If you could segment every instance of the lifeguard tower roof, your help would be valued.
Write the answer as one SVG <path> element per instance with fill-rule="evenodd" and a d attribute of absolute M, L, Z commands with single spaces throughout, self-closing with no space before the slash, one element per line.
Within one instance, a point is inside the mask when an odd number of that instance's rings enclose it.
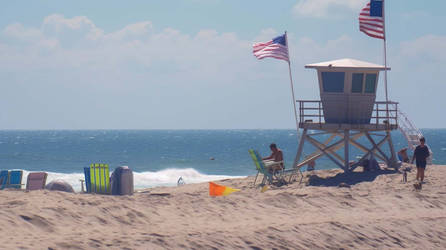
<path fill-rule="evenodd" d="M 358 69 L 379 70 L 383 70 L 386 68 L 382 65 L 380 65 L 363 61 L 348 58 L 344 58 L 344 59 L 335 60 L 331 61 L 309 64 L 305 65 L 305 68 L 328 68 L 347 69 Z M 390 70 L 390 67 L 387 67 L 387 70 Z"/>

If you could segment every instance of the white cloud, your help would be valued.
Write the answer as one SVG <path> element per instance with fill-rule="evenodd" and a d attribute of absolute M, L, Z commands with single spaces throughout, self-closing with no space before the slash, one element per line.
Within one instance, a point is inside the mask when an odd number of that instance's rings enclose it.
<path fill-rule="evenodd" d="M 30 44 L 43 47 L 50 48 L 57 46 L 58 42 L 56 39 L 45 37 L 41 30 L 37 28 L 32 28 L 25 27 L 19 23 L 15 23 L 9 25 L 4 28 L 3 32 L 3 36 L 12 39 L 16 43 L 21 44 L 25 43 L 29 45 Z"/>
<path fill-rule="evenodd" d="M 428 11 L 420 10 L 413 10 L 415 11 L 405 12 L 400 14 L 400 18 L 404 20 L 405 21 L 412 21 L 420 19 L 426 19 L 430 17 L 431 17 L 432 14 L 427 12 Z"/>
<path fill-rule="evenodd" d="M 401 45 L 401 54 L 406 57 L 409 57 L 419 59 L 423 59 L 424 62 L 441 62 L 446 63 L 446 36 L 431 35 L 428 35 L 417 38 L 416 40 L 404 42 Z"/>
<path fill-rule="evenodd" d="M 67 18 L 58 14 L 54 14 L 45 18 L 40 28 L 28 28 L 18 23 L 7 26 L 3 32 L 3 46 L 8 46 L 8 55 L 4 54 L 0 60 L 0 65 L 8 65 L 9 68 L 14 67 L 18 70 L 23 69 L 24 65 L 36 69 L 79 68 L 91 70 L 109 70 L 118 69 L 131 72 L 134 65 L 157 69 L 163 65 L 171 71 L 180 69 L 182 75 L 187 74 L 202 78 L 214 73 L 218 70 L 223 71 L 234 68 L 238 61 L 242 62 L 241 58 L 250 58 L 249 50 L 250 42 L 241 40 L 233 33 L 219 33 L 214 30 L 202 30 L 192 36 L 171 28 L 167 28 L 158 32 L 153 31 L 151 22 L 147 21 L 130 24 L 119 30 L 107 33 L 100 29 L 87 17 L 79 17 Z M 49 49 L 40 47 L 44 43 L 53 45 Z M 18 44 L 17 40 L 26 41 L 26 44 Z M 178 70 L 175 74 L 179 74 Z"/>
<path fill-rule="evenodd" d="M 95 26 L 95 25 L 91 20 L 84 16 L 78 16 L 71 18 L 66 18 L 62 15 L 57 14 L 53 14 L 45 18 L 42 25 L 42 29 L 45 34 L 50 36 L 54 35 L 59 36 L 67 33 L 68 32 L 75 32 L 79 34 L 85 35 L 86 38 L 91 39 L 96 39 L 100 37 L 103 33 L 103 31 Z"/>
<path fill-rule="evenodd" d="M 0 35 L 0 82 L 2 86 L 0 104 L 7 112 L 0 118 L 3 128 L 199 128 L 257 127 L 257 122 L 246 116 L 246 110 L 254 110 L 258 116 L 265 112 L 280 116 L 267 102 L 284 103 L 289 106 L 288 85 L 273 86 L 270 82 L 286 82 L 286 63 L 275 60 L 258 61 L 252 54 L 252 41 L 240 39 L 235 33 L 223 33 L 210 29 L 202 30 L 194 34 L 188 34 L 172 28 L 155 30 L 150 21 L 129 24 L 120 30 L 105 32 L 86 17 L 66 17 L 56 14 L 45 18 L 39 27 L 28 27 L 21 24 L 13 24 L 6 27 Z M 268 94 L 275 90 L 282 92 L 287 98 Z M 40 46 L 43 41 L 54 41 L 53 47 Z M 260 37 L 266 34 L 271 39 L 272 30 L 261 31 Z M 277 125 L 277 119 L 272 124 L 263 126 L 289 127 L 289 125 Z M 290 117 L 287 113 L 281 117 L 286 120 Z M 264 93 L 268 98 L 257 98 Z M 280 111 L 288 113 L 288 108 Z"/>
<path fill-rule="evenodd" d="M 149 21 L 143 21 L 145 22 L 141 22 L 132 24 L 126 26 L 122 29 L 112 33 L 106 35 L 106 39 L 110 38 L 113 39 L 125 39 L 129 40 L 134 39 L 141 39 L 149 35 L 152 29 L 152 23 Z"/>
<path fill-rule="evenodd" d="M 210 29 L 202 30 L 194 34 L 188 34 L 172 28 L 157 30 L 150 21 L 129 24 L 118 30 L 105 32 L 86 17 L 69 18 L 59 15 L 50 15 L 37 27 L 28 27 L 18 23 L 5 26 L 0 35 L 0 104 L 5 112 L 0 119 L 3 128 L 96 128 L 255 128 L 259 126 L 257 120 L 252 118 L 271 114 L 271 118 L 260 125 L 267 128 L 289 128 L 294 126 L 289 91 L 288 69 L 285 62 L 272 59 L 256 60 L 252 54 L 252 43 L 268 40 L 281 32 L 271 29 L 264 29 L 251 40 L 240 39 L 235 33 L 223 33 Z M 290 49 L 297 99 L 318 99 L 315 71 L 303 68 L 305 64 L 347 57 L 379 63 L 382 58 L 380 44 L 376 49 L 370 49 L 370 44 L 357 43 L 351 37 L 344 35 L 332 40 L 321 42 L 308 37 L 296 37 L 289 32 Z M 397 75 L 399 71 L 410 72 L 428 59 L 439 69 L 430 72 L 434 79 L 445 66 L 446 37 L 430 35 L 401 44 L 398 54 L 389 58 L 393 70 L 389 79 L 405 79 L 397 82 L 407 88 L 411 88 L 410 82 L 414 77 L 403 78 Z M 410 98 L 401 97 L 398 101 L 409 102 Z M 417 93 L 417 89 L 410 89 L 411 93 Z M 407 65 L 409 61 L 416 64 Z M 441 59 L 441 63 L 433 63 Z"/>
<path fill-rule="evenodd" d="M 306 17 L 327 18 L 335 18 L 339 17 L 341 12 L 348 11 L 350 12 L 355 11 L 359 13 L 360 9 L 365 6 L 365 1 L 361 0 L 299 0 L 297 4 L 294 5 L 293 10 L 294 14 L 298 16 Z"/>
<path fill-rule="evenodd" d="M 268 28 L 266 29 L 261 30 L 259 35 L 257 35 L 254 39 L 254 41 L 261 42 L 265 42 L 270 40 L 274 37 L 278 36 L 281 33 L 277 31 L 276 30 L 271 28 Z"/>
<path fill-rule="evenodd" d="M 43 37 L 41 32 L 40 29 L 34 28 L 25 28 L 22 24 L 18 23 L 14 23 L 7 26 L 3 31 L 4 35 L 8 36 L 12 38 L 16 38 L 21 40 L 25 40 L 32 41 L 30 40 L 40 39 Z"/>
<path fill-rule="evenodd" d="M 409 114 L 410 117 L 418 127 L 426 128 L 439 127 L 445 127 L 446 121 L 443 116 L 433 116 L 425 110 L 433 111 L 446 105 L 446 99 L 441 97 L 445 90 L 444 69 L 446 66 L 446 36 L 434 35 L 423 35 L 413 40 L 405 41 L 392 49 L 388 50 L 388 56 L 392 69 L 389 73 L 389 94 L 392 99 L 400 103 L 400 108 Z"/>

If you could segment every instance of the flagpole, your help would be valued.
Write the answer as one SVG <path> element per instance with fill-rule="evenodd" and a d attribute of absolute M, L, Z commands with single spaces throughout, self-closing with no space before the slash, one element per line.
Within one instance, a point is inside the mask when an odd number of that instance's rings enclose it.
<path fill-rule="evenodd" d="M 291 91 L 292 95 L 292 99 L 294 110 L 294 114 L 296 126 L 296 132 L 297 130 L 296 136 L 297 134 L 297 138 L 299 141 L 299 125 L 297 116 L 296 101 L 294 93 L 293 81 L 292 76 L 290 62 L 290 56 L 288 42 L 287 33 L 285 30 L 285 37 L 288 56 L 289 75 L 290 81 Z"/>
<path fill-rule="evenodd" d="M 384 74 L 385 91 L 386 105 L 386 114 L 388 122 L 388 123 L 390 126 L 389 110 L 388 106 L 389 102 L 388 98 L 388 94 L 387 75 L 387 64 L 386 45 L 386 34 L 385 7 L 385 1 L 383 0 L 382 12 L 383 18 L 383 29 L 384 37 L 383 41 L 384 51 L 384 67 L 385 65 Z"/>

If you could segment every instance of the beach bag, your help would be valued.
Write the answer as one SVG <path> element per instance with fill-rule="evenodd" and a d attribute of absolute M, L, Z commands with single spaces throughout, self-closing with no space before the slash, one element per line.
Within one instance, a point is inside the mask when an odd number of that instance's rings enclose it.
<path fill-rule="evenodd" d="M 127 166 L 123 166 L 116 168 L 113 172 L 111 178 L 111 183 L 112 195 L 132 195 L 134 191 L 133 177 L 133 173 L 131 169 Z"/>

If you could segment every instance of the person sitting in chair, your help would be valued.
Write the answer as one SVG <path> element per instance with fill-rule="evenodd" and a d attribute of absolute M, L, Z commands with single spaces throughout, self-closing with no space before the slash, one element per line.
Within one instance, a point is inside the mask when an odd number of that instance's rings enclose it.
<path fill-rule="evenodd" d="M 271 152 L 272 152 L 270 156 L 264 158 L 261 160 L 264 160 L 265 166 L 271 173 L 274 173 L 283 169 L 284 168 L 283 159 L 283 154 L 282 150 L 279 149 L 275 143 L 271 143 L 270 146 Z"/>
<path fill-rule="evenodd" d="M 408 156 L 407 153 L 408 148 L 406 147 L 407 148 L 402 148 L 398 153 L 398 157 L 400 161 L 407 163 L 409 163 L 409 161 L 410 161 Z"/>

